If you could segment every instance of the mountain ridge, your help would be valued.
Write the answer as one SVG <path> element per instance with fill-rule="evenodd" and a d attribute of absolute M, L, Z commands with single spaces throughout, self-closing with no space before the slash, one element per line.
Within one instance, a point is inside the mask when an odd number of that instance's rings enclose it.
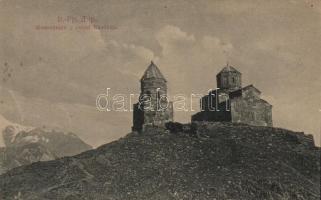
<path fill-rule="evenodd" d="M 51 129 L 27 127 L 12 123 L 0 116 L 0 122 L 4 122 L 0 136 L 3 140 L 4 147 L 0 147 L 0 174 L 4 173 L 8 170 L 23 165 L 27 165 L 39 161 L 44 161 L 53 160 L 65 156 L 70 156 L 75 155 L 87 150 L 92 149 L 92 147 L 84 142 L 75 134 L 70 132 L 66 133 L 59 130 Z"/>

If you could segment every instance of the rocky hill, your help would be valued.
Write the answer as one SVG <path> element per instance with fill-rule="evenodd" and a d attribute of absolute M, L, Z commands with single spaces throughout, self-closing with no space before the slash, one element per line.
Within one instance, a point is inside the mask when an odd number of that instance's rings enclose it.
<path fill-rule="evenodd" d="M 108 199 L 140 199 L 187 199 L 301 199 L 320 199 L 320 148 L 315 147 L 311 136 L 283 129 L 232 124 L 228 123 L 194 123 L 190 125 L 184 125 L 173 123 L 168 125 L 168 130 L 151 128 L 142 133 L 132 133 L 119 140 L 75 156 L 62 158 L 57 160 L 44 162 L 37 162 L 27 166 L 18 167 L 0 176 L 0 199 Z"/>
<path fill-rule="evenodd" d="M 65 133 L 61 131 L 53 130 L 49 130 L 42 128 L 31 128 L 29 129 L 21 128 L 21 126 L 15 125 L 9 125 L 3 130 L 2 134 L 5 147 L 0 148 L 0 175 L 8 170 L 16 167 L 33 163 L 32 162 L 53 160 L 60 157 L 66 156 L 70 156 L 75 155 L 88 150 L 92 149 L 92 147 L 82 141 L 79 137 L 72 133 Z"/>

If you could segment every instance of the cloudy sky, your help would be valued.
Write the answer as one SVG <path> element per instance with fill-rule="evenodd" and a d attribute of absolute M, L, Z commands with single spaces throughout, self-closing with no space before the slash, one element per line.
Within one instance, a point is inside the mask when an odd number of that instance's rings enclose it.
<path fill-rule="evenodd" d="M 168 80 L 170 95 L 178 94 L 205 93 L 211 88 L 216 88 L 215 74 L 228 62 L 243 73 L 243 85 L 253 84 L 263 92 L 263 97 L 273 105 L 273 118 L 275 126 L 313 134 L 320 143 L 321 113 L 321 5 L 319 0 L 242 0 L 213 0 L 209 1 L 181 0 L 172 1 L 160 0 L 155 1 L 145 0 L 99 0 L 93 1 L 85 0 L 71 1 L 47 0 L 0 0 L 0 114 L 10 121 L 28 126 L 58 127 L 76 133 L 91 145 L 98 146 L 123 136 L 131 130 L 132 112 L 99 112 L 95 107 L 97 95 L 110 88 L 112 94 L 121 93 L 126 94 L 139 92 L 139 80 L 150 61 L 154 60 Z M 58 22 L 59 16 L 64 19 L 69 16 L 78 18 L 82 16 L 94 17 L 98 25 L 113 27 L 109 29 L 97 30 L 92 27 L 88 30 L 74 30 L 80 25 L 89 25 L 69 22 Z M 192 112 L 175 112 L 175 121 L 188 122 Z M 46 26 L 65 25 L 67 30 L 36 30 L 37 25 Z"/>

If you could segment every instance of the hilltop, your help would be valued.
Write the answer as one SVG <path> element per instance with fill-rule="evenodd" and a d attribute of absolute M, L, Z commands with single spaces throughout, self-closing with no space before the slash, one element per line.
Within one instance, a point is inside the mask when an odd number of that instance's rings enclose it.
<path fill-rule="evenodd" d="M 0 199 L 11 199 L 15 197 L 25 199 L 177 199 L 320 199 L 320 148 L 314 146 L 312 136 L 277 128 L 252 126 L 240 124 L 224 123 L 194 123 L 186 125 L 170 123 L 167 130 L 156 128 L 150 128 L 142 133 L 133 132 L 116 141 L 78 155 L 45 162 L 39 162 L 16 168 L 0 176 Z"/>

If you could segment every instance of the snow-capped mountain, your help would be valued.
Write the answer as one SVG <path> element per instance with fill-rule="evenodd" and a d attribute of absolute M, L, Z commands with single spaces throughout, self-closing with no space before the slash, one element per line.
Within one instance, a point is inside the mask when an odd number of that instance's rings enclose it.
<path fill-rule="evenodd" d="M 84 151 L 92 149 L 92 147 L 84 142 L 74 133 L 66 133 L 60 130 L 28 127 L 13 123 L 9 121 L 0 115 L 1 146 L 0 147 L 0 174 L 3 173 L 12 168 L 28 164 L 39 161 L 43 161 L 52 160 L 60 157 L 76 155 Z"/>
<path fill-rule="evenodd" d="M 0 147 L 2 147 L 6 146 L 5 141 L 4 135 L 2 134 L 5 130 L 6 128 L 10 126 L 11 128 L 10 127 L 11 138 L 15 138 L 13 137 L 18 133 L 22 131 L 29 131 L 33 129 L 33 127 L 28 127 L 24 126 L 11 122 L 5 118 L 5 117 L 0 114 Z"/>

